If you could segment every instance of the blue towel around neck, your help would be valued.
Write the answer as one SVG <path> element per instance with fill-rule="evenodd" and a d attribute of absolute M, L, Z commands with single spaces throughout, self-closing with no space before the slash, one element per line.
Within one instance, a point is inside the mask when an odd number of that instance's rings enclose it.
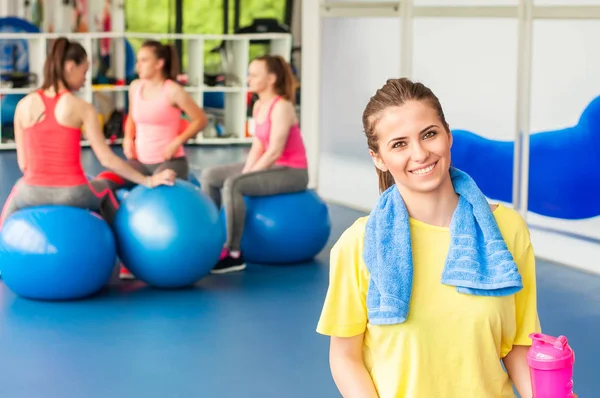
<path fill-rule="evenodd" d="M 459 293 L 483 296 L 504 296 L 514 294 L 522 289 L 522 279 L 512 255 L 506 245 L 486 198 L 469 175 L 455 168 L 450 168 L 450 175 L 455 191 L 459 196 L 459 201 L 450 223 L 450 245 L 440 283 L 455 286 Z M 413 277 L 413 265 L 409 214 L 398 189 L 395 185 L 384 192 L 371 212 L 366 226 L 363 259 L 370 273 L 370 279 L 366 301 L 369 323 L 376 325 L 384 325 L 404 323 L 408 317 Z"/>

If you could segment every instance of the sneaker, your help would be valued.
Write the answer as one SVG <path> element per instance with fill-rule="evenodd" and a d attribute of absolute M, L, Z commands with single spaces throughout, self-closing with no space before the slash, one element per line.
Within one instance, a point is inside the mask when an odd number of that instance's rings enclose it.
<path fill-rule="evenodd" d="M 212 274 L 221 274 L 243 270 L 247 267 L 242 256 L 235 258 L 228 255 L 219 261 L 215 267 L 211 271 Z"/>
<path fill-rule="evenodd" d="M 121 265 L 120 269 L 119 278 L 122 280 L 131 280 L 135 279 L 135 277 L 127 268 L 122 265 Z"/>

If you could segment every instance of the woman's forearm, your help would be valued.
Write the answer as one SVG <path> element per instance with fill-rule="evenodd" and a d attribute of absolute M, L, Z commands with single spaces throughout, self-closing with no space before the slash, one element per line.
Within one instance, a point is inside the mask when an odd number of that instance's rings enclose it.
<path fill-rule="evenodd" d="M 503 360 L 506 369 L 510 378 L 513 382 L 520 396 L 524 398 L 532 397 L 532 388 L 531 384 L 529 366 L 528 366 L 526 357 L 529 347 L 527 346 L 514 346 L 512 349 Z"/>
<path fill-rule="evenodd" d="M 338 389 L 344 398 L 379 398 L 372 380 L 362 360 L 341 356 L 335 357 L 330 358 L 332 375 Z"/>
<path fill-rule="evenodd" d="M 261 145 L 254 142 L 250 150 L 245 163 L 244 168 L 244 172 L 250 171 L 250 170 L 256 163 L 263 153 L 264 152 Z M 257 139 L 256 137 L 255 140 Z"/>
<path fill-rule="evenodd" d="M 280 155 L 271 151 L 265 151 L 256 161 L 249 169 L 249 171 L 259 171 L 268 169 L 279 159 Z"/>

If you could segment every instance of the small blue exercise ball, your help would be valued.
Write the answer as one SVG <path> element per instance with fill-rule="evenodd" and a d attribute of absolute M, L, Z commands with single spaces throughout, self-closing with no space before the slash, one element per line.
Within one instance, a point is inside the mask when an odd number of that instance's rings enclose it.
<path fill-rule="evenodd" d="M 40 300 L 66 300 L 83 298 L 97 292 L 110 281 L 111 275 L 116 262 L 116 246 L 113 234 L 108 224 L 98 215 L 87 210 L 68 206 L 40 206 L 19 210 L 6 219 L 0 233 L 0 259 L 2 278 L 9 289 L 21 297 Z"/>
<path fill-rule="evenodd" d="M 307 190 L 302 192 L 256 197 L 246 197 L 245 201 L 247 210 L 241 244 L 241 250 L 246 261 L 263 264 L 286 264 L 303 262 L 312 260 L 326 245 L 331 231 L 331 225 L 328 208 L 322 199 L 312 190 Z"/>
<path fill-rule="evenodd" d="M 114 227 L 117 238 L 118 253 L 124 265 L 138 278 L 151 286 L 159 288 L 178 288 L 191 285 L 207 275 L 218 261 L 225 239 L 224 231 L 219 221 L 219 213 L 214 203 L 191 183 L 178 179 L 174 186 L 161 186 L 150 189 L 143 186 L 137 186 L 130 191 L 121 204 L 115 216 Z"/>

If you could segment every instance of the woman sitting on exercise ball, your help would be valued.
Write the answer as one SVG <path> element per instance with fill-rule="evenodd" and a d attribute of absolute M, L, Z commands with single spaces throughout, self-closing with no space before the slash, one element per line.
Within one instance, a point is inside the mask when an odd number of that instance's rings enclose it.
<path fill-rule="evenodd" d="M 129 85 L 129 116 L 126 121 L 123 145 L 124 155 L 135 169 L 148 176 L 158 173 L 165 169 L 174 169 L 177 179 L 188 179 L 189 166 L 184 149 L 184 144 L 208 124 L 208 119 L 203 111 L 185 90 L 176 80 L 179 71 L 177 50 L 173 45 L 164 45 L 158 41 L 150 40 L 143 43 L 137 54 L 137 67 L 139 78 Z M 123 188 L 131 188 L 137 183 L 122 178 L 110 172 L 103 172 L 97 177 L 107 180 L 114 191 Z M 120 267 L 120 279 L 133 279 L 133 275 L 124 267 Z M 181 116 L 183 111 L 191 119 L 189 123 L 184 124 Z"/>
<path fill-rule="evenodd" d="M 204 170 L 201 176 L 202 190 L 210 196 L 217 205 L 221 207 L 221 187 L 227 223 L 227 240 L 219 262 L 211 273 L 223 273 L 245 269 L 245 265 L 240 248 L 246 213 L 244 196 L 263 196 L 302 191 L 306 189 L 308 184 L 307 158 L 294 105 L 295 93 L 295 80 L 289 64 L 280 56 L 265 55 L 255 59 L 250 63 L 248 79 L 249 90 L 257 95 L 258 99 L 253 108 L 253 115 L 255 122 L 255 136 L 248 156 L 245 162 L 212 167 Z"/>
<path fill-rule="evenodd" d="M 81 145 L 82 127 L 94 153 L 102 165 L 129 180 L 152 187 L 159 185 L 174 185 L 175 173 L 168 168 L 152 176 L 142 174 L 115 154 L 107 144 L 101 127 L 98 121 L 98 115 L 92 104 L 76 97 L 70 92 L 79 90 L 85 83 L 85 76 L 89 68 L 89 62 L 86 51 L 79 43 L 58 37 L 54 43 L 44 65 L 44 80 L 41 88 L 21 99 L 17 105 L 14 118 L 14 127 L 18 165 L 24 176 L 16 183 L 4 206 L 0 221 L 0 227 L 5 219 L 16 210 L 32 206 L 49 205 L 66 205 L 98 211 L 111 224 L 119 205 L 107 183 L 101 180 L 88 181 L 81 163 Z"/>
<path fill-rule="evenodd" d="M 167 168 L 174 170 L 178 179 L 187 179 L 189 168 L 183 145 L 208 124 L 208 119 L 203 111 L 185 90 L 176 80 L 178 73 L 178 56 L 174 45 L 164 45 L 158 41 L 150 40 L 143 43 L 137 55 L 137 66 L 139 77 L 129 85 L 129 107 L 130 111 L 125 124 L 125 134 L 123 142 L 124 153 L 130 164 L 145 175 L 152 175 Z M 135 182 L 116 178 L 110 173 L 102 173 L 99 177 L 106 178 L 114 189 L 134 187 Z M 191 119 L 189 123 L 183 123 L 181 116 L 183 111 Z"/>

